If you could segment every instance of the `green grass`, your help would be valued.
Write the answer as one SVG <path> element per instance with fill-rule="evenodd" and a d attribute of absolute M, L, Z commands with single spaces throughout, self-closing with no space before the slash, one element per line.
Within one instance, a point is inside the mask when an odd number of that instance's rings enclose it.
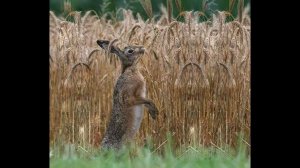
<path fill-rule="evenodd" d="M 51 158 L 50 163 L 50 168 L 198 168 L 250 168 L 250 158 L 243 149 L 239 149 L 238 152 L 234 152 L 224 151 L 214 148 L 215 149 L 207 148 L 197 148 L 189 147 L 181 153 L 176 152 L 180 154 L 174 154 L 171 150 L 166 149 L 162 152 L 163 154 L 154 153 L 147 149 L 125 150 L 117 154 L 114 152 L 99 153 L 89 157 L 73 157 L 66 159 L 61 158 L 63 157 L 55 157 Z"/>

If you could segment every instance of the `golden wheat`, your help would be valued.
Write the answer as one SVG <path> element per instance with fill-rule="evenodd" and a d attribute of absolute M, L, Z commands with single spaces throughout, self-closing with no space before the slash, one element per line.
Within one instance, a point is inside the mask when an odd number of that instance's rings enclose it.
<path fill-rule="evenodd" d="M 108 122 L 112 106 L 112 94 L 115 81 L 120 72 L 120 64 L 114 54 L 107 54 L 97 46 L 96 40 L 101 39 L 111 40 L 109 47 L 114 43 L 121 48 L 129 44 L 144 45 L 147 51 L 141 60 L 141 70 L 147 82 L 148 96 L 152 99 L 159 109 L 159 116 L 156 122 L 151 121 L 148 115 L 145 116 L 135 142 L 143 146 L 146 138 L 151 137 L 156 151 L 160 151 L 160 147 L 166 140 L 166 132 L 173 133 L 175 145 L 183 147 L 193 145 L 214 146 L 219 147 L 225 144 L 236 146 L 238 133 L 244 133 L 244 141 L 248 146 L 250 142 L 250 25 L 250 20 L 247 13 L 240 14 L 238 21 L 225 22 L 225 18 L 230 16 L 224 12 L 220 12 L 212 17 L 214 19 L 203 22 L 198 21 L 201 14 L 194 12 L 185 12 L 185 22 L 172 21 L 169 16 L 171 8 L 167 10 L 156 22 L 153 18 L 145 22 L 139 16 L 136 20 L 131 11 L 125 10 L 120 10 L 125 20 L 116 22 L 106 20 L 105 16 L 99 17 L 88 11 L 81 17 L 81 12 L 73 12 L 66 17 L 74 17 L 74 22 L 67 21 L 68 18 L 55 17 L 54 12 L 50 12 L 50 129 L 50 145 L 57 146 L 64 144 L 75 144 L 78 148 L 91 149 L 98 147 Z M 142 1 L 148 15 L 153 16 L 147 1 Z M 179 9 L 181 4 L 176 1 Z"/>

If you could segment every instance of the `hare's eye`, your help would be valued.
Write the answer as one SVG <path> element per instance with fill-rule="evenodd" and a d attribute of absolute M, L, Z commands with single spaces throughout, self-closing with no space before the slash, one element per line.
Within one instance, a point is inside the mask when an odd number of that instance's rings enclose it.
<path fill-rule="evenodd" d="M 130 49 L 129 51 L 128 49 L 128 53 L 131 53 L 129 54 L 133 53 L 134 50 Z"/>

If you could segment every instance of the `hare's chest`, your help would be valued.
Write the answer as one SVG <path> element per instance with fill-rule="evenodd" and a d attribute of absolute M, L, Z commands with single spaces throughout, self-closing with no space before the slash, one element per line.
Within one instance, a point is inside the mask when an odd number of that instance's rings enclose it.
<path fill-rule="evenodd" d="M 133 124 L 133 129 L 137 131 L 139 129 L 141 122 L 143 118 L 143 106 L 141 105 L 136 105 L 133 110 L 134 115 Z"/>
<path fill-rule="evenodd" d="M 143 118 L 143 105 L 137 105 L 133 107 L 133 117 L 134 115 L 133 122 L 133 128 L 134 132 L 137 132 L 141 124 L 141 122 Z M 141 97 L 145 97 L 146 95 L 146 89 L 144 85 L 143 88 L 140 94 Z"/>

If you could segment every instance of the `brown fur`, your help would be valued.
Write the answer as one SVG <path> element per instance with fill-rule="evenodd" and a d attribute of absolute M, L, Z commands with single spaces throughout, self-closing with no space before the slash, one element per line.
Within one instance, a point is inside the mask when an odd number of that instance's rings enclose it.
<path fill-rule="evenodd" d="M 109 41 L 99 40 L 97 42 L 100 47 L 106 50 L 110 47 L 110 52 L 116 54 L 120 59 L 122 63 L 122 72 L 117 81 L 114 88 L 113 97 L 113 106 L 110 121 L 106 132 L 102 142 L 102 147 L 107 148 L 120 149 L 122 145 L 131 140 L 139 129 L 140 124 L 143 114 L 143 110 L 140 105 L 144 105 L 147 107 L 152 118 L 155 119 L 158 113 L 158 111 L 155 105 L 152 100 L 145 98 L 146 90 L 146 83 L 143 76 L 139 71 L 137 65 L 138 61 L 140 57 L 144 52 L 143 47 L 139 46 L 131 46 L 125 47 L 123 51 L 117 47 L 109 43 Z"/>

